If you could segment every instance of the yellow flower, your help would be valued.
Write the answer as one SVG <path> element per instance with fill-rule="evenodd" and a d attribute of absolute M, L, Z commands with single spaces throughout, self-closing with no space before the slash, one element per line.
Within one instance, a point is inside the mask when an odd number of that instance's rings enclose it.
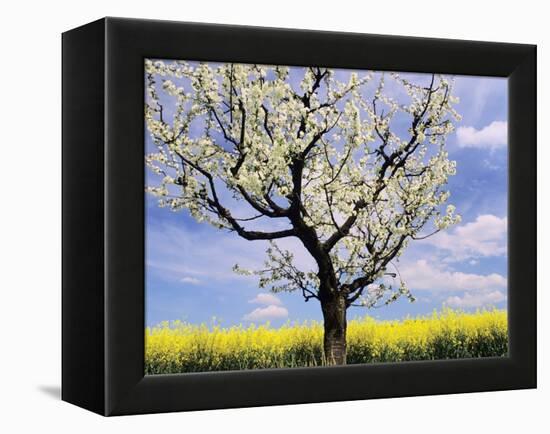
<path fill-rule="evenodd" d="M 287 324 L 277 329 L 266 325 L 223 328 L 215 324 L 210 327 L 204 324 L 196 325 L 177 321 L 163 323 L 145 330 L 145 358 L 147 374 L 247 369 L 314 366 L 324 365 L 322 345 L 323 339 L 323 323 L 312 321 L 297 324 Z M 484 310 L 472 314 L 446 309 L 439 313 L 413 318 L 408 317 L 400 321 L 377 321 L 367 316 L 349 321 L 347 332 L 347 364 L 473 357 L 506 356 L 508 349 L 506 312 L 501 310 Z"/>

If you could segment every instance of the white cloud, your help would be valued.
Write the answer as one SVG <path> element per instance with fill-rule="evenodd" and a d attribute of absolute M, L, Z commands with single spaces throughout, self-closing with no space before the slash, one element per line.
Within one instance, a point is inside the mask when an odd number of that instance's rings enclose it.
<path fill-rule="evenodd" d="M 507 217 L 500 218 L 490 214 L 479 215 L 476 220 L 454 228 L 446 232 L 441 232 L 433 236 L 426 239 L 424 243 L 432 245 L 436 248 L 446 250 L 452 253 L 452 260 L 456 261 L 471 258 L 501 256 L 507 254 Z"/>
<path fill-rule="evenodd" d="M 482 291 L 493 290 L 507 287 L 507 279 L 500 274 L 494 273 L 486 275 L 467 273 L 445 269 L 440 263 L 429 264 L 427 260 L 423 259 L 399 267 L 400 273 L 407 285 L 412 290 L 464 291 Z"/>
<path fill-rule="evenodd" d="M 249 303 L 258 304 L 265 306 L 254 309 L 253 311 L 243 316 L 244 321 L 261 322 L 273 319 L 279 319 L 288 317 L 288 310 L 284 307 L 282 302 L 279 298 L 272 294 L 266 293 L 258 293 L 253 299 L 249 300 Z"/>
<path fill-rule="evenodd" d="M 186 276 L 182 278 L 181 277 L 180 282 L 189 284 L 196 285 L 200 284 L 200 280 L 196 278 L 188 276 Z"/>
<path fill-rule="evenodd" d="M 253 299 L 249 300 L 249 303 L 264 305 L 268 306 L 269 305 L 282 306 L 282 302 L 279 298 L 272 294 L 266 293 L 258 293 Z"/>
<path fill-rule="evenodd" d="M 462 297 L 458 296 L 452 296 L 447 298 L 445 303 L 451 307 L 460 308 L 473 308 L 485 306 L 491 306 L 501 302 L 506 301 L 507 297 L 503 292 L 497 290 L 485 293 L 474 294 L 467 292 Z"/>
<path fill-rule="evenodd" d="M 465 127 L 459 127 L 456 132 L 458 145 L 462 147 L 470 147 L 487 149 L 491 149 L 491 150 L 505 146 L 507 143 L 507 121 L 493 121 L 493 122 L 479 130 L 471 126 Z"/>
<path fill-rule="evenodd" d="M 501 170 L 504 168 L 488 159 L 484 159 L 482 162 L 483 166 L 489 170 L 494 171 Z"/>
<path fill-rule="evenodd" d="M 484 114 L 488 112 L 487 107 L 488 103 L 497 100 L 502 100 L 506 92 L 507 85 L 506 78 L 500 77 L 461 76 L 456 78 L 453 90 L 460 99 L 458 108 L 461 113 L 467 115 L 467 119 L 474 121 L 480 120 Z"/>
<path fill-rule="evenodd" d="M 257 322 L 261 322 L 266 321 L 272 319 L 279 319 L 288 317 L 288 310 L 282 306 L 270 305 L 268 306 L 254 309 L 253 311 L 243 316 L 243 320 L 248 321 Z"/>

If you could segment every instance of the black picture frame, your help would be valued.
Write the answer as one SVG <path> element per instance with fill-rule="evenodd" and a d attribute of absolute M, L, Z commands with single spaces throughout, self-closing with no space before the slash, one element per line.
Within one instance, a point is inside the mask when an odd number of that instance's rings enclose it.
<path fill-rule="evenodd" d="M 536 388 L 536 46 L 530 45 L 419 38 L 111 18 L 105 18 L 62 34 L 63 178 L 62 399 L 103 415 L 112 415 L 347 400 L 529 388 Z M 368 365 L 144 376 L 144 58 L 199 60 L 290 65 L 319 65 L 341 68 L 428 72 L 507 77 L 509 89 L 509 258 L 508 283 L 509 357 L 499 358 L 389 363 Z"/>

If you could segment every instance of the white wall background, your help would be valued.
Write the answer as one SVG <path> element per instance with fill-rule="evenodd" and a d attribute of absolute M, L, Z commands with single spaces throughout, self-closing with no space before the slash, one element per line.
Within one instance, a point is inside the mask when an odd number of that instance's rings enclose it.
<path fill-rule="evenodd" d="M 545 222 L 550 206 L 544 200 L 549 187 L 549 171 L 542 166 L 550 159 L 548 140 L 549 57 L 544 49 L 549 42 L 547 13 L 542 1 L 487 2 L 463 0 L 459 2 L 394 0 L 388 1 L 261 1 L 257 0 L 205 1 L 105 1 L 69 2 L 16 0 L 3 2 L 0 45 L 0 183 L 1 187 L 0 238 L 1 267 L 0 336 L 0 432 L 11 433 L 45 431 L 91 433 L 129 432 L 134 433 L 187 432 L 292 433 L 393 432 L 452 433 L 509 431 L 540 432 L 548 424 L 548 407 L 542 402 L 549 397 L 548 355 L 549 304 L 548 297 L 549 226 Z M 60 370 L 60 278 L 61 84 L 61 32 L 107 15 L 118 16 L 403 35 L 530 43 L 539 45 L 539 226 L 539 389 L 535 390 L 261 408 L 114 418 L 102 418 L 59 400 Z"/>

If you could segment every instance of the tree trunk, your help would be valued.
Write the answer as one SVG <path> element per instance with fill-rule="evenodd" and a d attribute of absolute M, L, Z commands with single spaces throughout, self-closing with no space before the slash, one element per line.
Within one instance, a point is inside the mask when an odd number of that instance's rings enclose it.
<path fill-rule="evenodd" d="M 323 300 L 321 304 L 324 320 L 324 353 L 327 365 L 346 365 L 346 334 L 347 326 L 345 298 L 337 295 L 331 297 L 327 300 Z"/>

